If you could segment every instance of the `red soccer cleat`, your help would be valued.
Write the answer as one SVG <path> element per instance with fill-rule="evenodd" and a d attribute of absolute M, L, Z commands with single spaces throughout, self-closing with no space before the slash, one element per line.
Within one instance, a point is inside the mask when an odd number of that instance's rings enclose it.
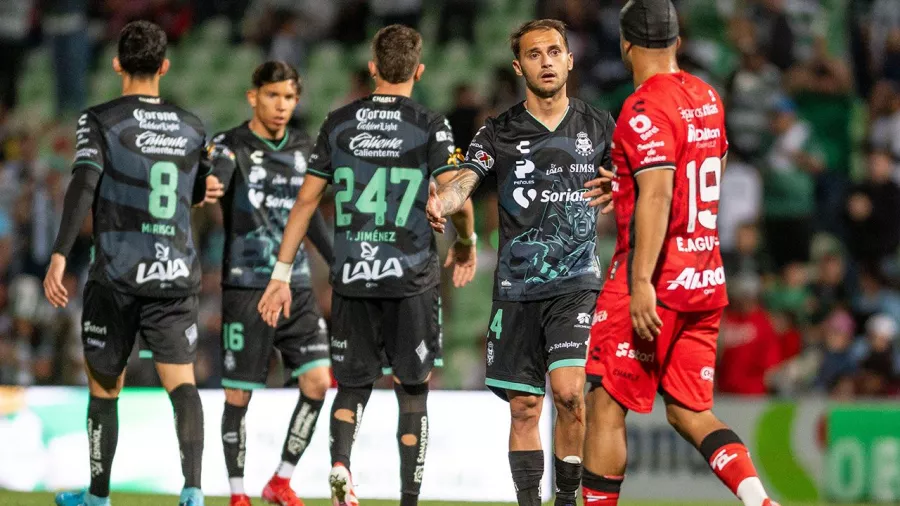
<path fill-rule="evenodd" d="M 252 506 L 251 502 L 250 497 L 244 494 L 238 495 L 232 495 L 228 506 Z"/>
<path fill-rule="evenodd" d="M 766 499 L 765 499 L 762 506 L 780 506 L 779 504 L 768 498 Z"/>
<path fill-rule="evenodd" d="M 290 486 L 290 480 L 274 475 L 266 485 L 262 493 L 262 499 L 268 503 L 275 504 L 281 506 L 304 506 L 303 502 L 296 494 Z"/>

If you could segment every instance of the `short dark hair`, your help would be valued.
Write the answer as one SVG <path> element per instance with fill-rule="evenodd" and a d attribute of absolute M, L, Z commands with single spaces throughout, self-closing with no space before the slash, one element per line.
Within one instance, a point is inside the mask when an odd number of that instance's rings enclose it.
<path fill-rule="evenodd" d="M 283 81 L 293 81 L 299 94 L 302 89 L 300 77 L 296 69 L 289 64 L 283 61 L 267 61 L 255 68 L 252 78 L 252 83 L 254 88 L 259 88 L 267 84 L 275 83 Z"/>
<path fill-rule="evenodd" d="M 157 73 L 161 67 L 166 57 L 167 37 L 162 28 L 152 22 L 140 20 L 131 22 L 124 26 L 120 32 L 118 43 L 118 60 L 123 71 L 132 76 L 148 77 Z"/>
<path fill-rule="evenodd" d="M 510 42 L 511 50 L 517 59 L 521 48 L 521 40 L 526 34 L 536 30 L 556 30 L 562 37 L 566 49 L 568 52 L 569 46 L 567 35 L 567 28 L 565 23 L 559 20 L 553 19 L 539 19 L 526 22 L 519 27 L 510 37 Z"/>
<path fill-rule="evenodd" d="M 372 48 L 375 65 L 381 78 L 392 84 L 396 84 L 405 82 L 412 78 L 420 61 L 422 46 L 422 37 L 416 30 L 403 25 L 395 24 L 383 28 L 376 33 L 372 43 Z"/>

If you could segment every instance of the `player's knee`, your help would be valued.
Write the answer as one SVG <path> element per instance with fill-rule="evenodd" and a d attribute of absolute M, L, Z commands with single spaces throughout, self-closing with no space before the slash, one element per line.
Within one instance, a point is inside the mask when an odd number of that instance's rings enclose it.
<path fill-rule="evenodd" d="M 510 398 L 510 411 L 512 423 L 514 430 L 519 429 L 526 429 L 532 426 L 536 426 L 540 417 L 540 397 L 531 395 L 518 395 Z"/>
<path fill-rule="evenodd" d="M 554 403 L 557 409 L 561 413 L 572 414 L 584 411 L 584 395 L 581 389 L 567 385 L 561 388 L 554 389 L 553 394 Z"/>
<path fill-rule="evenodd" d="M 304 396 L 313 399 L 319 400 L 324 399 L 327 392 L 331 385 L 331 380 L 327 367 L 317 367 L 307 372 L 299 377 L 299 387 Z"/>
<path fill-rule="evenodd" d="M 682 407 L 674 403 L 668 403 L 666 406 L 666 415 L 668 423 L 680 434 L 685 435 L 693 432 L 692 428 L 699 420 L 699 414 Z"/>
<path fill-rule="evenodd" d="M 248 406 L 252 395 L 252 391 L 229 388 L 225 388 L 225 399 L 227 404 L 237 407 L 244 407 Z"/>

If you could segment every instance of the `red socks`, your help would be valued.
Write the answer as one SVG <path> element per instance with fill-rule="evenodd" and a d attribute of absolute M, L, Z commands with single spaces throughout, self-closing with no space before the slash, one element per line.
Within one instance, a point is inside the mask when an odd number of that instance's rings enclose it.
<path fill-rule="evenodd" d="M 738 494 L 738 486 L 747 478 L 757 477 L 757 473 L 746 447 L 734 432 L 729 429 L 723 429 L 714 432 L 707 436 L 700 445 L 700 451 L 709 463 L 712 470 L 721 481 L 736 495 Z"/>
<path fill-rule="evenodd" d="M 584 506 L 617 506 L 621 487 L 625 476 L 599 476 L 584 468 L 582 478 L 582 488 L 583 502 Z"/>

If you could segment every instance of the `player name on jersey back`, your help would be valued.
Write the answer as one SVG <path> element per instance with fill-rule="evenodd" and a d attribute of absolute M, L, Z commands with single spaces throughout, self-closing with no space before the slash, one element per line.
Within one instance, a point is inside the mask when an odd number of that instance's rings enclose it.
<path fill-rule="evenodd" d="M 124 293 L 155 297 L 180 297 L 199 291 L 200 265 L 191 234 L 190 214 L 194 184 L 199 177 L 205 177 L 206 167 L 201 168 L 201 160 L 204 156 L 205 133 L 201 123 L 194 115 L 156 97 L 130 95 L 89 108 L 79 116 L 76 133 L 76 154 L 73 167 L 86 167 L 102 172 L 93 207 L 94 252 L 89 278 Z"/>
<path fill-rule="evenodd" d="M 214 136 L 208 147 L 209 157 L 213 172 L 228 189 L 221 201 L 224 215 L 225 243 L 223 259 L 223 285 L 241 288 L 265 288 L 269 282 L 277 257 L 288 218 L 306 174 L 308 157 L 312 143 L 308 135 L 299 130 L 287 129 L 284 138 L 277 143 L 257 137 L 246 123 Z M 295 288 L 308 288 L 312 285 L 306 249 L 301 245 L 293 264 L 291 284 Z"/>
<path fill-rule="evenodd" d="M 372 95 L 330 113 L 320 132 L 310 159 L 309 174 L 327 179 L 334 185 L 335 219 L 334 259 L 330 276 L 335 292 L 348 297 L 404 297 L 421 293 L 439 283 L 440 274 L 434 237 L 425 214 L 429 179 L 434 172 L 454 163 L 455 146 L 449 124 L 443 116 L 431 112 L 409 98 L 389 95 Z"/>
<path fill-rule="evenodd" d="M 586 182 L 598 176 L 598 167 L 612 168 L 609 153 L 614 123 L 609 114 L 598 110 L 577 99 L 570 98 L 569 108 L 558 126 L 552 131 L 526 111 L 524 104 L 518 104 L 495 119 L 488 119 L 470 145 L 464 166 L 483 177 L 496 172 L 500 207 L 500 247 L 493 294 L 495 300 L 539 300 L 579 290 L 600 290 L 600 275 L 594 255 L 596 214 L 584 197 Z"/>
<path fill-rule="evenodd" d="M 616 176 L 613 186 L 617 226 L 616 250 L 604 290 L 620 293 L 629 293 L 634 243 L 634 213 L 639 191 L 636 175 L 647 170 L 674 170 L 673 193 L 669 223 L 653 281 L 660 305 L 679 311 L 699 311 L 715 309 L 728 305 L 716 223 L 723 163 L 728 147 L 725 129 L 724 109 L 717 93 L 705 82 L 687 73 L 680 72 L 673 74 L 659 74 L 650 78 L 627 99 L 620 114 L 614 139 L 613 158 Z"/>

